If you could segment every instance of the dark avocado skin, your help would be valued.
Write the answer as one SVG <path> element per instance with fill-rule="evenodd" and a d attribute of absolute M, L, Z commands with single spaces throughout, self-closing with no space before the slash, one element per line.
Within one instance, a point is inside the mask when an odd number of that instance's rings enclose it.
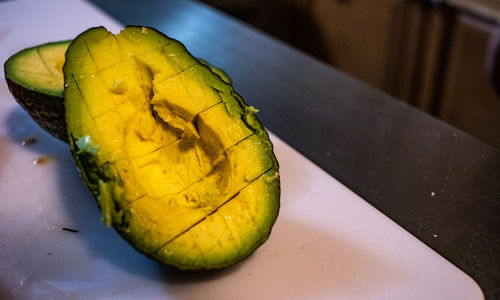
<path fill-rule="evenodd" d="M 43 93 L 27 89 L 6 78 L 6 81 L 10 91 L 18 103 L 36 122 L 39 126 L 58 139 L 66 143 L 68 142 L 66 127 L 65 115 L 64 98 L 45 94 Z"/>

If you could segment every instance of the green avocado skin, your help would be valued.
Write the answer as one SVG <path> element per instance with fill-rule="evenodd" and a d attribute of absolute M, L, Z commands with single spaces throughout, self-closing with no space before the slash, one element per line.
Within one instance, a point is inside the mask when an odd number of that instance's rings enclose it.
<path fill-rule="evenodd" d="M 90 151 L 86 150 L 81 142 L 82 137 L 74 136 L 71 131 L 67 131 L 67 138 L 74 158 L 84 180 L 98 202 L 103 213 L 103 221 L 109 225 L 112 225 L 115 230 L 136 249 L 151 258 L 183 270 L 216 269 L 230 266 L 247 258 L 269 238 L 272 227 L 278 216 L 279 210 L 280 186 L 278 162 L 273 153 L 273 146 L 269 139 L 269 135 L 255 115 L 256 110 L 252 107 L 248 107 L 242 98 L 232 90 L 230 78 L 222 71 L 201 60 L 197 61 L 210 70 L 216 81 L 228 86 L 239 110 L 244 112 L 241 117 L 246 126 L 252 130 L 265 151 L 266 159 L 270 161 L 269 176 L 265 193 L 270 198 L 265 213 L 265 219 L 262 223 L 263 228 L 259 232 L 259 236 L 248 242 L 242 242 L 243 252 L 234 257 L 227 259 L 217 257 L 215 261 L 202 264 L 191 262 L 187 257 L 192 254 L 177 253 L 167 259 L 158 251 L 151 251 L 148 245 L 139 245 L 136 241 L 142 238 L 132 235 L 127 213 L 123 211 L 119 203 L 113 199 L 112 191 L 117 187 L 121 190 L 123 183 L 112 163 L 107 163 L 99 166 L 97 156 L 99 151 L 94 150 Z M 73 67 L 69 62 L 70 58 L 77 59 L 76 53 L 81 49 L 72 51 L 73 42 L 66 53 L 67 59 L 63 69 L 65 78 L 70 76 Z M 98 30 L 103 30 L 102 26 L 87 30 L 74 40 L 84 39 L 88 33 Z M 66 116 L 67 124 L 78 121 L 81 116 L 72 116 L 69 110 Z M 65 86 L 65 93 L 66 101 L 72 101 L 70 94 L 76 94 L 75 90 L 70 91 L 71 87 Z M 144 30 L 145 27 L 127 26 L 125 30 Z M 160 33 L 165 39 L 178 42 Z M 185 50 L 187 56 L 195 60 L 187 50 Z M 158 32 L 149 26 L 147 30 Z M 226 107 L 229 111 L 231 115 L 231 107 Z"/>

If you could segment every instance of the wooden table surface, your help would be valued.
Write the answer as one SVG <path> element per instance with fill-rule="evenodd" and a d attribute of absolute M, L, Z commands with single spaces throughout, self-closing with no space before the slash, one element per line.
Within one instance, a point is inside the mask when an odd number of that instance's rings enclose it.
<path fill-rule="evenodd" d="M 487 145 L 468 135 L 340 72 L 288 46 L 281 42 L 203 4 L 187 1 L 128 1 L 126 6 L 119 0 L 92 0 L 95 4 L 123 24 L 135 24 L 154 27 L 183 42 L 194 55 L 204 58 L 227 71 L 233 79 L 235 88 L 249 103 L 260 110 L 259 115 L 265 126 L 411 233 L 468 274 L 478 282 L 487 298 L 494 299 L 500 298 L 500 150 Z"/>

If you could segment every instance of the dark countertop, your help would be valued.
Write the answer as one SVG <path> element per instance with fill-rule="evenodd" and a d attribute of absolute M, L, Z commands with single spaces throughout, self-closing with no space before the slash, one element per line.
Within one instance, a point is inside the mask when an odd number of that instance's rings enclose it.
<path fill-rule="evenodd" d="M 227 71 L 234 80 L 235 89 L 252 105 L 260 109 L 259 116 L 265 126 L 426 244 L 464 271 L 477 281 L 488 299 L 500 298 L 500 150 L 487 145 L 472 137 L 338 71 L 238 21 L 204 5 L 187 1 L 153 1 L 146 3 L 138 0 L 128 1 L 125 7 L 121 1 L 93 0 L 95 4 L 122 23 L 152 26 L 184 42 L 193 54 L 204 58 Z"/>

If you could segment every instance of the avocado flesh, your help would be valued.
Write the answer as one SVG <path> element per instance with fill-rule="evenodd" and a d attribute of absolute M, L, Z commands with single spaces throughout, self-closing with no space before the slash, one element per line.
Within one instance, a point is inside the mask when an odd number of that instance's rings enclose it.
<path fill-rule="evenodd" d="M 5 77 L 10 90 L 16 100 L 42 128 L 61 140 L 66 141 L 67 139 L 64 116 L 63 91 L 64 80 L 62 72 L 65 52 L 71 41 L 61 41 L 59 42 L 49 43 L 25 49 L 11 56 L 5 63 L 4 67 Z"/>
<path fill-rule="evenodd" d="M 62 70 L 65 52 L 71 41 L 61 41 L 59 42 L 49 43 L 25 49 L 10 57 L 5 64 L 5 72 L 6 78 L 27 89 L 62 98 L 63 96 L 63 88 L 64 80 Z"/>
<path fill-rule="evenodd" d="M 13 55 L 7 60 L 4 66 L 5 77 L 11 92 L 19 104 L 27 111 L 37 124 L 55 137 L 67 143 L 67 136 L 63 93 L 64 91 L 64 81 L 62 70 L 65 60 L 65 53 L 71 41 L 71 40 L 48 43 L 24 49 Z M 203 59 L 199 59 L 199 61 L 209 67 L 212 71 L 220 76 L 228 84 L 231 80 L 224 71 L 213 66 Z"/>
<path fill-rule="evenodd" d="M 228 266 L 247 257 L 268 238 L 279 211 L 279 178 L 278 167 L 268 135 L 254 114 L 255 110 L 247 106 L 229 83 L 187 52 L 183 45 L 151 28 L 129 26 L 115 36 L 102 27 L 90 29 L 78 36 L 68 48 L 64 68 L 66 117 L 70 146 L 84 178 L 100 205 L 104 221 L 113 227 L 138 250 L 155 259 L 182 269 L 210 269 Z"/>

